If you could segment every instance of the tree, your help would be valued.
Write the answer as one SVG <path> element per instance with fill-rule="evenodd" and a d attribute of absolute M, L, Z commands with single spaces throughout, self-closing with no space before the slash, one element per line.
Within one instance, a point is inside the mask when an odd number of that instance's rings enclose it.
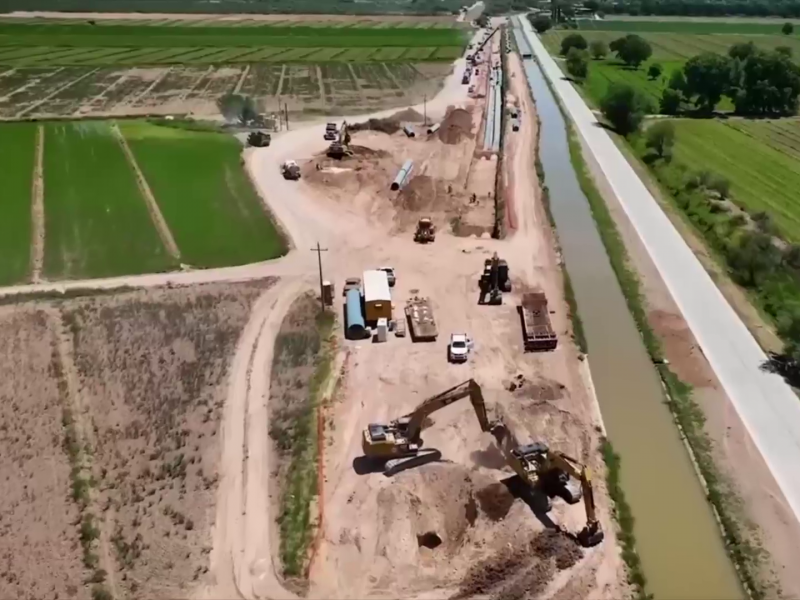
<path fill-rule="evenodd" d="M 774 245 L 770 236 L 760 232 L 745 232 L 738 243 L 731 244 L 728 249 L 727 257 L 735 278 L 743 285 L 750 287 L 756 287 L 767 277 L 773 273 L 775 268 L 780 264 L 782 258 L 780 252 Z"/>
<path fill-rule="evenodd" d="M 605 42 L 601 40 L 594 40 L 589 44 L 590 52 L 593 58 L 597 60 L 600 60 L 606 57 L 608 53 L 608 48 Z"/>
<path fill-rule="evenodd" d="M 596 13 L 600 6 L 598 0 L 585 0 L 583 4 L 584 7 L 589 10 Z"/>
<path fill-rule="evenodd" d="M 633 34 L 629 34 L 612 42 L 609 46 L 611 50 L 615 52 L 618 58 L 623 61 L 626 65 L 636 69 L 652 55 L 652 48 L 648 42 L 638 35 Z"/>
<path fill-rule="evenodd" d="M 566 63 L 567 72 L 575 79 L 581 81 L 585 79 L 588 73 L 589 63 L 589 56 L 587 51 L 573 47 L 567 52 Z"/>
<path fill-rule="evenodd" d="M 660 102 L 660 113 L 667 115 L 677 115 L 680 110 L 683 98 L 681 92 L 678 90 L 667 87 L 662 93 L 662 96 Z"/>
<path fill-rule="evenodd" d="M 777 51 L 767 52 L 759 50 L 738 66 L 732 84 L 735 88 L 732 95 L 737 113 L 747 115 L 794 114 L 797 109 L 797 100 L 800 93 L 800 68 L 785 54 Z"/>
<path fill-rule="evenodd" d="M 532 24 L 534 28 L 539 34 L 543 34 L 547 31 L 552 28 L 552 22 L 549 16 L 543 14 L 539 14 L 533 19 Z"/>
<path fill-rule="evenodd" d="M 675 129 L 673 123 L 668 120 L 660 120 L 646 129 L 645 136 L 645 143 L 646 147 L 654 152 L 658 158 L 666 158 L 670 156 L 675 140 Z"/>
<path fill-rule="evenodd" d="M 733 59 L 745 60 L 755 52 L 756 48 L 754 43 L 752 41 L 744 43 L 738 43 L 731 46 L 728 53 L 729 57 Z"/>
<path fill-rule="evenodd" d="M 586 50 L 588 46 L 586 39 L 582 35 L 575 33 L 564 36 L 561 42 L 561 55 L 566 56 L 571 48 L 575 48 L 579 50 Z"/>
<path fill-rule="evenodd" d="M 646 114 L 652 111 L 652 107 L 648 97 L 629 85 L 620 83 L 612 83 L 600 104 L 601 112 L 618 133 L 625 136 L 638 130 Z"/>
<path fill-rule="evenodd" d="M 793 244 L 784 249 L 783 256 L 783 263 L 793 269 L 800 270 L 800 245 L 796 244 Z"/>
<path fill-rule="evenodd" d="M 686 79 L 682 70 L 680 69 L 676 69 L 672 71 L 669 79 L 668 86 L 669 89 L 678 91 L 683 93 L 686 88 Z"/>
<path fill-rule="evenodd" d="M 791 35 L 793 32 L 794 28 L 792 23 L 788 22 L 782 26 L 781 30 L 784 35 Z"/>
<path fill-rule="evenodd" d="M 757 211 L 750 216 L 752 220 L 760 232 L 766 235 L 771 235 L 776 233 L 776 228 L 770 214 L 764 211 Z"/>
<path fill-rule="evenodd" d="M 787 46 L 779 46 L 775 48 L 775 52 L 786 57 L 791 59 L 793 55 L 793 50 L 791 47 Z"/>
<path fill-rule="evenodd" d="M 218 97 L 217 102 L 218 109 L 225 119 L 229 121 L 237 121 L 242 124 L 246 124 L 256 119 L 258 115 L 255 103 L 251 97 L 231 93 Z"/>
<path fill-rule="evenodd" d="M 657 63 L 652 63 L 648 69 L 648 75 L 649 79 L 654 80 L 658 79 L 662 73 L 663 69 L 661 65 Z"/>
<path fill-rule="evenodd" d="M 690 59 L 684 66 L 684 72 L 686 80 L 685 93 L 688 99 L 695 98 L 695 105 L 708 113 L 712 112 L 721 98 L 729 90 L 730 76 L 730 64 L 727 58 L 713 53 L 704 53 Z"/>

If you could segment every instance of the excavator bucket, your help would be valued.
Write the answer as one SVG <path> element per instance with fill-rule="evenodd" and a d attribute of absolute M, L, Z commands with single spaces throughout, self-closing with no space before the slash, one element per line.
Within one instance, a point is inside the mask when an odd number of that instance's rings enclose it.
<path fill-rule="evenodd" d="M 604 533 L 599 523 L 595 523 L 593 527 L 587 526 L 582 529 L 576 536 L 580 545 L 587 548 L 595 546 L 601 543 L 604 539 Z"/>

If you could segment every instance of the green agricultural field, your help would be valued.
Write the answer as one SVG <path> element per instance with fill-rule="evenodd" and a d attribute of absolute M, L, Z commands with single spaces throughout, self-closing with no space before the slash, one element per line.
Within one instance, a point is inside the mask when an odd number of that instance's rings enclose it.
<path fill-rule="evenodd" d="M 50 279 L 108 276 L 165 271 L 176 267 L 160 240 L 138 188 L 133 172 L 108 124 L 104 122 L 54 123 L 46 125 L 44 157 L 45 248 L 44 273 Z"/>
<path fill-rule="evenodd" d="M 0 137 L 0 195 L 0 209 L 2 213 L 0 220 L 0 284 L 4 285 L 22 281 L 28 275 L 30 260 L 31 230 L 31 198 L 33 169 L 35 156 L 36 125 L 24 123 L 3 125 Z"/>
<path fill-rule="evenodd" d="M 784 21 L 761 22 L 745 21 L 732 21 L 723 19 L 698 21 L 684 20 L 655 20 L 649 21 L 644 19 L 628 20 L 616 20 L 610 18 L 598 21 L 582 20 L 578 22 L 580 29 L 591 30 L 641 33 L 642 32 L 671 32 L 689 34 L 734 34 L 757 35 L 781 35 L 781 28 Z"/>
<path fill-rule="evenodd" d="M 214 267 L 243 264 L 275 258 L 286 252 L 285 243 L 267 213 L 240 164 L 241 145 L 230 136 L 209 132 L 196 132 L 139 121 L 132 121 L 119 124 L 149 184 L 181 252 L 181 261 L 199 267 Z"/>
<path fill-rule="evenodd" d="M 800 243 L 800 146 L 800 121 L 792 119 L 754 121 L 733 119 L 727 121 L 678 119 L 674 121 L 676 126 L 676 142 L 673 160 L 696 170 L 705 169 L 724 176 L 731 182 L 731 195 L 734 202 L 749 212 L 766 211 L 771 215 L 782 236 L 789 241 Z"/>

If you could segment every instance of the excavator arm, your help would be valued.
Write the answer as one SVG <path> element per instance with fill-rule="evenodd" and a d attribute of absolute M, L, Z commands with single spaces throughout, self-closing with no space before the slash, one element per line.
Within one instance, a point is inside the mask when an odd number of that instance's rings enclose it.
<path fill-rule="evenodd" d="M 586 525 L 577 536 L 582 545 L 589 547 L 599 544 L 603 540 L 604 535 L 596 513 L 596 507 L 591 479 L 591 473 L 590 469 L 573 458 L 562 453 L 553 451 L 549 453 L 548 457 L 552 465 L 562 470 L 579 481 L 581 485 L 582 494 L 586 516 Z"/>
<path fill-rule="evenodd" d="M 426 400 L 411 413 L 400 419 L 408 422 L 406 433 L 408 440 L 416 441 L 419 437 L 425 418 L 434 412 L 457 401 L 469 396 L 483 432 L 488 431 L 490 427 L 484 400 L 480 386 L 474 379 L 470 379 Z"/>

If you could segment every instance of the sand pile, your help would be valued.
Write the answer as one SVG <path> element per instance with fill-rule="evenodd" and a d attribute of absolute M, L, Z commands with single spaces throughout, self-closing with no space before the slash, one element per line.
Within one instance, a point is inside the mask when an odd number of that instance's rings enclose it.
<path fill-rule="evenodd" d="M 456 144 L 460 142 L 462 138 L 470 136 L 472 127 L 472 117 L 470 113 L 463 109 L 454 109 L 449 111 L 444 119 L 441 123 L 438 133 L 440 140 L 447 144 Z"/>
<path fill-rule="evenodd" d="M 395 133 L 401 129 L 401 125 L 399 121 L 393 118 L 383 119 L 376 119 L 372 118 L 365 122 L 359 123 L 349 124 L 348 128 L 351 133 L 366 130 L 379 131 L 390 135 Z"/>
<path fill-rule="evenodd" d="M 566 569 L 577 563 L 582 556 L 582 551 L 571 538 L 557 531 L 548 530 L 534 536 L 528 542 L 515 547 L 505 548 L 486 559 L 473 565 L 469 570 L 459 586 L 459 591 L 452 599 L 470 598 L 477 595 L 488 596 L 496 600 L 518 600 L 536 597 L 546 587 L 557 571 Z"/>
<path fill-rule="evenodd" d="M 390 117 L 390 119 L 401 122 L 423 122 L 423 115 L 417 111 L 411 108 L 407 108 L 396 113 Z"/>

